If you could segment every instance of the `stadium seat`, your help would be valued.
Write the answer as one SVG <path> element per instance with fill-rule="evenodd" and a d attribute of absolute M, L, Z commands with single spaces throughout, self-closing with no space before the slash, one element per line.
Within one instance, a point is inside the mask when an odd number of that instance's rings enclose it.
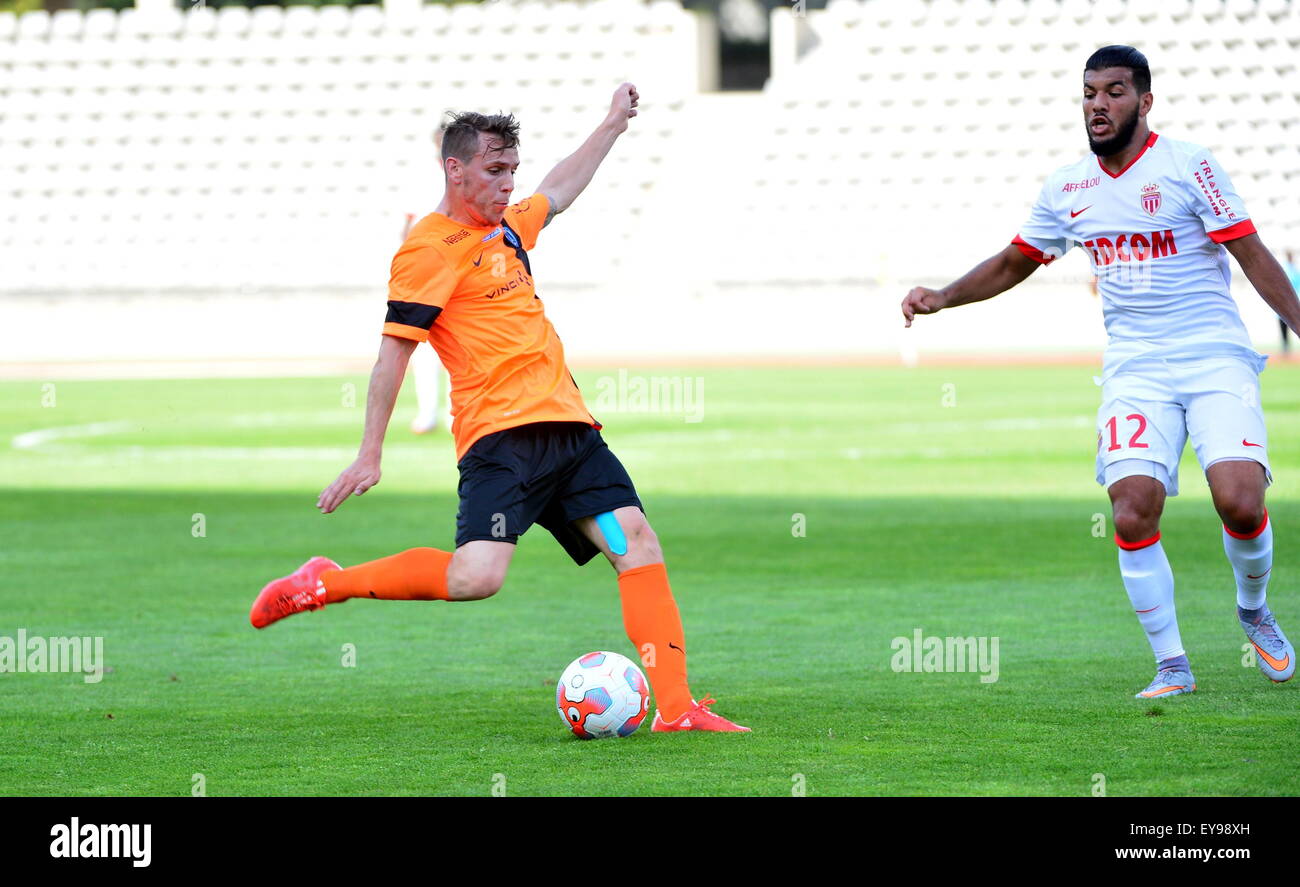
<path fill-rule="evenodd" d="M 217 24 L 216 33 L 218 38 L 227 39 L 241 37 L 249 32 L 252 25 L 252 15 L 248 7 L 240 6 L 222 6 L 217 11 Z"/>
<path fill-rule="evenodd" d="M 70 9 L 57 10 L 53 15 L 49 35 L 50 40 L 75 40 L 80 38 L 84 24 L 84 15 L 80 10 Z"/>
<path fill-rule="evenodd" d="M 49 31 L 51 23 L 51 14 L 43 9 L 26 12 L 20 15 L 17 21 L 17 27 L 16 40 L 20 42 L 25 41 L 37 41 L 45 39 Z"/>
<path fill-rule="evenodd" d="M 386 29 L 387 21 L 382 7 L 375 5 L 359 5 L 352 8 L 349 25 L 349 32 L 353 34 L 360 34 L 373 35 L 381 33 Z"/>
<path fill-rule="evenodd" d="M 1193 0 L 1193 14 L 1207 22 L 1213 22 L 1222 18 L 1225 12 L 1225 7 L 1224 0 Z"/>
<path fill-rule="evenodd" d="M 446 4 L 426 4 L 421 7 L 418 28 L 421 33 L 445 33 L 450 26 L 450 7 Z"/>
<path fill-rule="evenodd" d="M 1149 26 L 1153 23 L 1169 16 L 1171 7 L 1177 5 L 1169 3 L 1165 0 L 1130 0 L 1127 4 L 1129 20 L 1143 26 Z"/>
<path fill-rule="evenodd" d="M 350 18 L 348 8 L 342 6 L 330 5 L 320 7 L 317 24 L 319 33 L 340 34 L 346 33 L 350 27 Z"/>
<path fill-rule="evenodd" d="M 216 9 L 209 7 L 192 7 L 183 14 L 184 24 L 183 32 L 185 36 L 209 37 L 215 32 L 217 24 L 217 14 Z"/>
<path fill-rule="evenodd" d="M 251 15 L 251 30 L 254 34 L 262 36 L 279 36 L 284 29 L 285 25 L 286 12 L 285 7 L 271 5 L 253 7 Z"/>
<path fill-rule="evenodd" d="M 282 33 L 285 39 L 301 38 L 315 33 L 318 20 L 318 12 L 316 7 L 295 5 L 285 7 Z"/>
<path fill-rule="evenodd" d="M 186 22 L 184 13 L 174 8 L 164 8 L 141 16 L 137 28 L 137 34 L 150 39 L 150 45 L 147 49 L 147 54 L 153 58 L 173 58 L 175 54 L 175 47 L 172 42 L 184 32 Z"/>

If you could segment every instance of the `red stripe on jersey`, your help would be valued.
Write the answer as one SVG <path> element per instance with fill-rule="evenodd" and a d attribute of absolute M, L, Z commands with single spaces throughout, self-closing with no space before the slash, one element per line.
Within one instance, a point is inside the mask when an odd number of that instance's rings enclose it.
<path fill-rule="evenodd" d="M 1098 164 L 1102 171 L 1112 178 L 1119 178 L 1139 160 L 1147 150 L 1156 143 L 1158 136 L 1155 132 L 1151 132 L 1146 142 L 1142 148 L 1119 172 L 1115 173 L 1110 172 L 1101 162 L 1101 158 L 1098 156 Z"/>
<path fill-rule="evenodd" d="M 1043 265 L 1047 265 L 1054 261 L 1057 257 L 1047 255 L 1026 241 L 1018 234 L 1011 242 L 1027 257 Z"/>
<path fill-rule="evenodd" d="M 1132 543 L 1122 540 L 1116 532 L 1114 539 L 1118 547 L 1127 551 L 1134 551 L 1143 549 L 1159 542 L 1161 537 L 1159 531 L 1155 535 L 1147 539 Z"/>
<path fill-rule="evenodd" d="M 1209 238 L 1216 243 L 1222 243 L 1241 238 L 1256 233 L 1256 229 L 1251 219 L 1245 219 L 1226 228 L 1208 233 Z"/>
<path fill-rule="evenodd" d="M 1244 540 L 1250 540 L 1256 538 L 1264 531 L 1268 524 L 1268 514 L 1265 508 L 1263 520 L 1258 528 L 1252 532 L 1247 534 L 1240 534 L 1228 529 L 1225 525 L 1224 529 L 1228 534 L 1234 538 Z"/>

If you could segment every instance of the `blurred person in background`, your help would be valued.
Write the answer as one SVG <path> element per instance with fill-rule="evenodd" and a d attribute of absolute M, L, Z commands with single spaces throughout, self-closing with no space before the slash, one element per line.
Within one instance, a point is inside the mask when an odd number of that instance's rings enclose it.
<path fill-rule="evenodd" d="M 421 435 L 435 430 L 440 426 L 449 431 L 451 427 L 450 380 L 431 344 L 426 343 L 417 347 L 411 356 L 410 369 L 417 397 L 417 412 L 411 423 L 411 431 Z M 443 119 L 432 137 L 437 151 L 441 155 L 442 142 L 448 121 Z M 400 241 L 406 240 L 419 214 L 407 212 Z"/>

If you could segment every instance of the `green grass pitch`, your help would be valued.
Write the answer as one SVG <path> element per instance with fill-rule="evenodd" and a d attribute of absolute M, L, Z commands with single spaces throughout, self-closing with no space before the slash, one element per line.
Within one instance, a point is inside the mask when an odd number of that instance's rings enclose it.
<path fill-rule="evenodd" d="M 200 773 L 207 795 L 406 794 L 774 795 L 983 794 L 1117 795 L 1297 794 L 1295 739 L 1300 686 L 1274 685 L 1245 665 L 1229 570 L 1204 482 L 1188 448 L 1181 497 L 1170 501 L 1162 530 L 1178 583 L 1179 616 L 1200 691 L 1153 705 L 1130 698 L 1152 675 L 1151 655 L 1120 584 L 1104 492 L 1092 480 L 1098 390 L 1090 367 L 663 368 L 631 374 L 703 379 L 702 422 L 677 413 L 600 412 L 609 444 L 629 468 L 663 544 L 687 631 L 693 689 L 718 697 L 718 711 L 754 728 L 751 736 L 638 733 L 624 740 L 577 741 L 554 712 L 554 680 L 572 657 L 602 647 L 635 655 L 624 634 L 613 573 L 602 560 L 577 570 L 540 528 L 524 536 L 504 591 L 488 601 L 459 604 L 354 601 L 253 631 L 246 614 L 257 589 L 318 552 L 348 565 L 419 545 L 450 546 L 454 533 L 456 475 L 449 437 L 411 436 L 412 392 L 407 385 L 391 429 L 381 485 L 326 518 L 313 509 L 316 494 L 353 458 L 362 424 L 365 378 L 0 383 L 0 636 L 102 636 L 108 673 L 95 685 L 74 674 L 0 674 L 0 794 L 189 795 Z M 1270 598 L 1284 626 L 1300 632 L 1300 397 L 1300 369 L 1282 364 L 1262 376 L 1276 484 L 1269 496 L 1279 547 Z M 998 680 L 981 683 L 978 673 L 895 673 L 893 639 L 923 635 L 999 638 Z M 609 371 L 577 374 L 590 400 Z"/>

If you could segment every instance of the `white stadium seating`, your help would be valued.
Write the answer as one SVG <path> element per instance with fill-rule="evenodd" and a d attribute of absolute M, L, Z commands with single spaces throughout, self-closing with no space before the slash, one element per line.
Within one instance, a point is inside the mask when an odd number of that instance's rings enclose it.
<path fill-rule="evenodd" d="M 441 195 L 431 137 L 445 108 L 514 111 L 523 122 L 521 190 L 532 186 L 598 123 L 615 84 L 633 78 L 645 94 L 645 109 L 570 217 L 581 236 L 547 245 L 548 278 L 603 286 L 652 261 L 660 275 L 702 249 L 689 268 L 718 282 L 878 280 L 911 265 L 937 278 L 963 269 L 1013 235 L 1044 175 L 1086 151 L 1078 101 L 1082 62 L 1102 42 L 1131 42 L 1148 52 L 1154 67 L 1154 129 L 1208 144 L 1228 167 L 1270 241 L 1300 247 L 1300 4 L 1281 0 L 835 0 L 794 23 L 799 45 L 774 46 L 774 75 L 761 94 L 700 93 L 696 18 L 675 0 L 492 1 L 386 11 L 382 6 L 248 7 L 0 14 L 0 292 L 94 289 L 126 291 L 198 288 L 381 286 L 404 214 L 429 212 Z"/>
<path fill-rule="evenodd" d="M 1300 248 L 1300 79 L 1296 74 L 1300 37 L 1290 28 L 1300 4 L 1249 0 L 1097 0 L 939 0 L 915 4 L 882 0 L 832 0 L 824 11 L 810 11 L 801 26 L 814 37 L 802 53 L 791 49 L 764 92 L 768 107 L 750 119 L 741 143 L 764 146 L 753 177 L 762 187 L 743 187 L 738 225 L 768 267 L 748 267 L 754 276 L 811 276 L 798 268 L 816 265 L 822 277 L 879 277 L 862 264 L 885 252 L 891 265 L 923 268 L 936 280 L 948 279 L 1013 235 L 1047 172 L 1087 152 L 1078 103 L 1083 63 L 1092 50 L 1107 43 L 1132 43 L 1145 51 L 1153 64 L 1153 130 L 1208 145 L 1229 171 L 1269 243 Z M 870 249 L 826 248 L 827 227 L 871 244 Z M 792 224 L 773 230 L 766 208 L 785 207 Z M 843 139 L 861 149 L 854 160 Z"/>
<path fill-rule="evenodd" d="M 695 19 L 675 4 L 604 0 L 584 5 L 497 1 L 484 4 L 431 5 L 403 17 L 377 6 L 195 8 L 188 10 L 0 13 L 0 223 L 0 292 L 91 289 L 124 291 L 248 287 L 372 287 L 383 282 L 404 214 L 431 212 L 441 194 L 431 136 L 446 108 L 513 111 L 523 121 L 523 188 L 534 185 L 598 123 L 618 82 L 635 77 L 647 94 L 646 110 L 660 133 L 694 86 Z M 635 239 L 672 138 L 628 137 L 602 179 L 612 206 L 581 211 L 597 223 L 567 261 L 571 275 L 610 274 Z M 600 220 L 625 213 L 625 224 Z"/>

